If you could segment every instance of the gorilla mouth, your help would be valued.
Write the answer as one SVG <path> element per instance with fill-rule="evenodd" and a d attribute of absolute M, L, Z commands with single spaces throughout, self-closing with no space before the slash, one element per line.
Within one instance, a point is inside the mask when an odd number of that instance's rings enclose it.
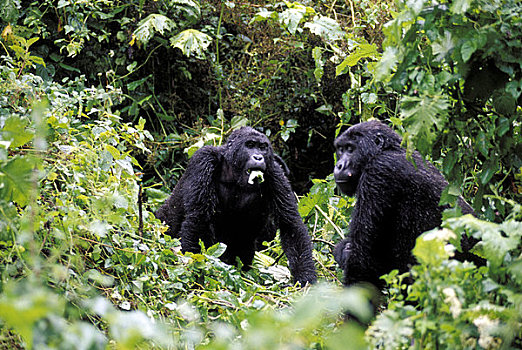
<path fill-rule="evenodd" d="M 247 174 L 249 174 L 248 183 L 248 184 L 252 185 L 255 183 L 253 182 L 262 183 L 264 180 L 264 173 L 261 169 L 257 169 L 251 168 L 252 169 L 247 169 Z"/>
<path fill-rule="evenodd" d="M 343 184 L 343 183 L 352 182 L 354 181 L 352 177 L 354 175 L 350 172 L 345 173 L 347 174 L 339 174 L 335 176 L 335 182 Z"/>

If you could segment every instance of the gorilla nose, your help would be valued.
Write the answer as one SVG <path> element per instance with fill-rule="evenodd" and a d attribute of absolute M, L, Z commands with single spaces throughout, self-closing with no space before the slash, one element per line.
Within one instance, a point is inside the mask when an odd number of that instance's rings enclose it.
<path fill-rule="evenodd" d="M 255 154 L 253 156 L 252 154 L 252 159 L 257 162 L 263 162 L 264 160 L 264 159 L 263 155 Z"/>
<path fill-rule="evenodd" d="M 334 168 L 334 176 L 337 182 L 338 181 L 345 181 L 353 175 L 349 169 L 349 162 L 340 161 L 338 162 L 337 162 Z"/>

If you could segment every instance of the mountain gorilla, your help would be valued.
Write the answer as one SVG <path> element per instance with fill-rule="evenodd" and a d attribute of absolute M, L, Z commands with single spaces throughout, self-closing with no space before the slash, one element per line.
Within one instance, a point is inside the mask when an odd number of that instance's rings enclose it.
<path fill-rule="evenodd" d="M 293 277 L 302 284 L 316 282 L 316 274 L 312 254 L 311 240 L 297 210 L 296 200 L 285 173 L 288 169 L 282 160 L 274 153 L 268 138 L 263 134 L 249 127 L 243 127 L 233 132 L 228 139 L 226 145 L 218 147 L 206 146 L 197 151 L 190 160 L 185 172 L 167 200 L 155 213 L 156 217 L 164 221 L 169 227 L 167 233 L 181 239 L 182 251 L 200 252 L 199 242 L 200 238 L 207 247 L 217 242 L 225 243 L 227 248 L 221 259 L 228 263 L 234 263 L 236 256 L 240 258 L 243 264 L 249 265 L 253 258 L 255 250 L 259 249 L 263 241 L 273 239 L 279 227 L 283 250 L 286 254 Z"/>
<path fill-rule="evenodd" d="M 349 236 L 335 247 L 334 257 L 345 273 L 344 285 L 351 285 L 358 282 L 369 282 L 380 288 L 383 286 L 380 276 L 394 269 L 404 272 L 415 262 L 411 252 L 419 235 L 440 225 L 442 213 L 448 206 L 439 206 L 440 196 L 447 183 L 441 173 L 431 164 L 424 161 L 417 151 L 413 155 L 416 166 L 406 159 L 406 150 L 401 147 L 401 137 L 390 128 L 378 121 L 370 121 L 351 126 L 334 141 L 338 161 L 333 171 L 336 183 L 341 192 L 350 196 L 355 195 L 357 200 L 351 219 Z M 473 239 L 463 236 L 461 244 L 464 252 L 456 254 L 456 258 L 470 260 L 482 266 L 484 261 L 468 251 L 477 242 Z M 473 213 L 472 208 L 460 197 L 457 202 L 464 214 Z"/>

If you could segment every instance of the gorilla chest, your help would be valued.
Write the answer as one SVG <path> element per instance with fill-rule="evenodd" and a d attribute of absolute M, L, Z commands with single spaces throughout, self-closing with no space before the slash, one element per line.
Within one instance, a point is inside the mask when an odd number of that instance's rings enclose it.
<path fill-rule="evenodd" d="M 214 220 L 216 235 L 227 237 L 247 237 L 258 236 L 260 231 L 267 226 L 270 220 L 268 200 L 259 187 L 254 190 L 246 191 L 242 188 L 223 185 L 218 187 L 218 196 L 219 202 L 215 215 Z"/>

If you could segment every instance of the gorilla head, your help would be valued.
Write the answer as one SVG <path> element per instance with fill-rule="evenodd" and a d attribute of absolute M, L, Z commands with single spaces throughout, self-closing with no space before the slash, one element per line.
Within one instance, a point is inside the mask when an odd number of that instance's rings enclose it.
<path fill-rule="evenodd" d="M 370 121 L 370 122 L 358 124 L 350 128 L 343 133 L 335 140 L 334 145 L 336 150 L 337 160 L 334 170 L 334 175 L 336 183 L 341 192 L 347 195 L 354 195 L 362 172 L 370 160 L 381 152 L 391 149 L 400 149 L 401 139 L 392 129 L 377 121 Z"/>
<path fill-rule="evenodd" d="M 228 139 L 223 151 L 224 163 L 221 180 L 225 182 L 235 182 L 243 188 L 256 187 L 264 181 L 264 176 L 265 172 L 272 172 L 272 167 L 274 160 L 274 155 L 268 139 L 265 135 L 249 127 L 244 127 L 233 132 Z"/>

